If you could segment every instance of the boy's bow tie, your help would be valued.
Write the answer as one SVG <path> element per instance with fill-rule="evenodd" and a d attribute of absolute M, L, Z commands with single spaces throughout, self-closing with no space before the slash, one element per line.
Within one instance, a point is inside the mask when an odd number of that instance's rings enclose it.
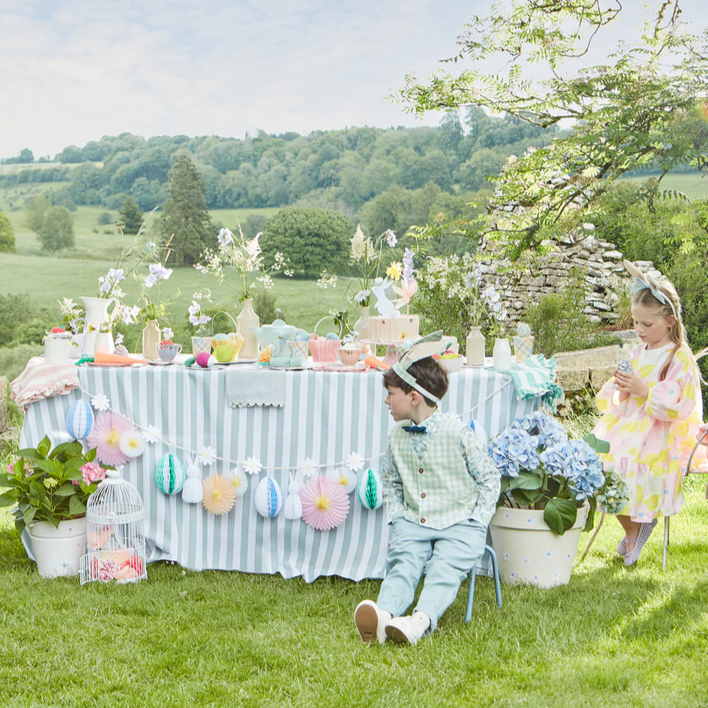
<path fill-rule="evenodd" d="M 426 426 L 410 425 L 412 426 L 403 426 L 403 430 L 407 432 L 414 433 L 426 433 Z"/>

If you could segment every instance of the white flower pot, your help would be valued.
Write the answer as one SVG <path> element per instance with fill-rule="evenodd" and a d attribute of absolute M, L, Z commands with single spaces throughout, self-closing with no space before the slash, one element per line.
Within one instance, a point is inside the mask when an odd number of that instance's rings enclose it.
<path fill-rule="evenodd" d="M 496 551 L 500 577 L 507 584 L 528 583 L 543 588 L 566 584 L 569 582 L 581 532 L 586 522 L 588 507 L 584 506 L 578 509 L 577 519 L 573 527 L 560 537 L 553 533 L 543 520 L 543 511 L 502 507 L 497 510 L 490 524 L 493 547 Z"/>
<path fill-rule="evenodd" d="M 39 521 L 32 524 L 29 530 L 32 543 L 32 549 L 40 576 L 44 578 L 52 578 L 79 574 L 80 560 L 86 551 L 86 517 L 60 521 L 58 529 L 47 521 Z"/>

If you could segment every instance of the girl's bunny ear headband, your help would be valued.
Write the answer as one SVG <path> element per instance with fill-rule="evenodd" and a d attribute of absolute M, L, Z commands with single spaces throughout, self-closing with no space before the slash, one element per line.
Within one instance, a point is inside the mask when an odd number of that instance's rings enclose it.
<path fill-rule="evenodd" d="M 634 295 L 644 289 L 649 289 L 653 296 L 661 303 L 669 306 L 674 316 L 678 316 L 673 303 L 661 290 L 657 280 L 652 276 L 644 273 L 636 266 L 628 260 L 623 260 L 624 268 L 635 278 L 629 294 Z"/>
<path fill-rule="evenodd" d="M 440 399 L 424 389 L 417 381 L 412 374 L 408 373 L 408 368 L 415 362 L 434 355 L 444 353 L 448 342 L 443 341 L 443 331 L 440 330 L 431 334 L 425 336 L 417 340 L 400 354 L 398 361 L 393 364 L 392 368 L 399 377 L 408 384 L 427 398 L 438 404 Z"/>

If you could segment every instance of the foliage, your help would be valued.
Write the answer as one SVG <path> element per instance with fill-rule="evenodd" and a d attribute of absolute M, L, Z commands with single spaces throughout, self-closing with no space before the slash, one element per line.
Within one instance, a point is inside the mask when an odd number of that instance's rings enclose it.
<path fill-rule="evenodd" d="M 109 212 L 102 212 L 98 217 L 98 225 L 108 225 L 113 223 L 113 218 Z"/>
<path fill-rule="evenodd" d="M 118 224 L 124 233 L 129 234 L 137 234 L 140 230 L 143 223 L 144 215 L 140 208 L 132 198 L 128 197 L 123 203 L 119 212 L 119 219 Z"/>
<path fill-rule="evenodd" d="M 526 318 L 534 336 L 534 351 L 550 357 L 557 352 L 572 351 L 603 346 L 618 343 L 613 336 L 601 330 L 597 324 L 592 322 L 585 312 L 587 286 L 582 277 L 577 271 L 571 270 L 569 278 L 564 288 L 555 293 L 543 295 L 538 302 L 528 308 Z"/>
<path fill-rule="evenodd" d="M 628 497 L 626 486 L 619 475 L 613 472 L 603 471 L 603 464 L 596 452 L 609 452 L 609 444 L 598 440 L 591 434 L 580 440 L 569 440 L 563 426 L 554 419 L 537 412 L 519 419 L 489 443 L 489 455 L 502 476 L 501 491 L 498 506 L 532 508 L 544 511 L 544 521 L 555 534 L 562 535 L 573 526 L 577 518 L 577 511 L 587 500 L 591 513 L 585 530 L 592 529 L 592 514 L 595 508 L 597 495 L 601 496 L 607 512 L 616 514 L 626 505 Z"/>
<path fill-rule="evenodd" d="M 265 223 L 262 240 L 262 246 L 267 261 L 272 261 L 278 251 L 288 259 L 294 275 L 309 278 L 317 277 L 323 269 L 327 268 L 330 272 L 339 273 L 346 269 L 349 240 L 354 227 L 351 221 L 340 213 L 311 208 L 288 207 L 279 211 Z"/>
<path fill-rule="evenodd" d="M 61 206 L 51 206 L 45 212 L 41 228 L 38 234 L 40 242 L 44 250 L 53 253 L 61 251 L 74 246 L 75 242 L 75 237 L 72 218 L 68 208 Z"/>
<path fill-rule="evenodd" d="M 282 315 L 281 311 L 276 306 L 276 298 L 272 291 L 262 288 L 255 291 L 253 298 L 253 308 L 262 324 L 272 323 L 276 319 Z"/>
<path fill-rule="evenodd" d="M 8 490 L 0 496 L 0 507 L 14 506 L 12 512 L 15 518 L 15 525 L 20 531 L 35 521 L 47 521 L 58 527 L 60 520 L 79 517 L 85 514 L 87 498 L 98 488 L 97 482 L 103 479 L 105 470 L 94 463 L 96 453 L 95 449 L 84 452 L 82 444 L 77 441 L 59 444 L 52 449 L 49 437 L 45 436 L 36 448 L 21 449 L 17 453 L 17 458 L 8 468 L 6 472 L 0 472 L 0 487 Z"/>
<path fill-rule="evenodd" d="M 626 171 L 646 167 L 658 168 L 662 175 L 678 165 L 690 164 L 704 171 L 708 164 L 705 155 L 708 127 L 699 110 L 708 87 L 707 33 L 693 36 L 679 21 L 681 13 L 678 0 L 663 2 L 656 16 L 646 22 L 639 43 L 623 43 L 603 64 L 569 72 L 570 62 L 586 54 L 592 41 L 602 42 L 603 30 L 620 16 L 622 5 L 612 0 L 598 2 L 514 0 L 510 4 L 494 4 L 488 17 L 475 17 L 458 41 L 459 51 L 450 61 L 470 60 L 473 66 L 456 76 L 442 72 L 423 85 L 410 75 L 399 95 L 416 113 L 473 104 L 496 113 L 505 113 L 541 127 L 557 126 L 561 121 L 574 121 L 572 130 L 555 137 L 548 146 L 528 150 L 521 158 L 511 157 L 502 176 L 496 180 L 497 200 L 500 204 L 518 203 L 526 207 L 525 213 L 484 214 L 481 224 L 511 257 L 516 257 L 525 250 L 538 248 L 544 239 L 557 237 L 561 230 L 582 217 L 582 209 L 571 208 L 579 202 L 588 202 Z M 504 73 L 485 73 L 499 61 L 505 61 Z"/>
<path fill-rule="evenodd" d="M 5 348 L 0 346 L 0 376 L 5 376 L 9 384 L 22 373 L 31 357 L 43 355 L 43 347 L 40 343 L 30 344 L 19 344 L 11 342 L 12 346 Z"/>
<path fill-rule="evenodd" d="M 4 214 L 0 212 L 0 252 L 7 252 L 14 253 L 16 250 L 16 245 L 14 231 L 11 223 L 8 217 Z"/>
<path fill-rule="evenodd" d="M 492 346 L 492 338 L 500 334 L 507 318 L 507 312 L 496 289 L 492 284 L 481 290 L 481 272 L 472 255 L 465 252 L 461 257 L 455 254 L 445 257 L 428 257 L 418 273 L 419 288 L 412 305 L 413 310 L 424 318 L 425 329 L 433 331 L 441 329 L 447 334 L 456 337 L 463 350 L 471 326 L 481 326 L 488 337 L 487 345 Z"/>
<path fill-rule="evenodd" d="M 174 235 L 175 239 L 172 249 L 174 254 L 173 262 L 178 266 L 191 266 L 198 262 L 205 248 L 210 247 L 213 241 L 210 226 L 210 217 L 206 206 L 205 197 L 206 190 L 197 170 L 189 156 L 185 154 L 180 154 L 169 172 L 168 197 L 157 226 L 164 244 Z"/>
<path fill-rule="evenodd" d="M 51 206 L 51 202 L 44 193 L 40 194 L 35 194 L 27 204 L 25 208 L 25 225 L 32 231 L 39 234 L 43 226 L 45 214 Z"/>

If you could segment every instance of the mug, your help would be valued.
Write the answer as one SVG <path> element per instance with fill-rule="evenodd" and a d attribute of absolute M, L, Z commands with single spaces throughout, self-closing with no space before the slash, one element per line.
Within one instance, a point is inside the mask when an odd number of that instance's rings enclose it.
<path fill-rule="evenodd" d="M 46 364 L 56 365 L 69 364 L 68 354 L 70 342 L 68 338 L 57 338 L 47 337 L 44 341 L 44 358 Z"/>
<path fill-rule="evenodd" d="M 160 360 L 166 363 L 171 363 L 182 350 L 181 344 L 158 344 L 156 347 L 158 356 Z"/>
<path fill-rule="evenodd" d="M 361 355 L 361 349 L 348 349 L 339 347 L 336 351 L 336 355 L 344 366 L 353 366 L 357 364 Z"/>

